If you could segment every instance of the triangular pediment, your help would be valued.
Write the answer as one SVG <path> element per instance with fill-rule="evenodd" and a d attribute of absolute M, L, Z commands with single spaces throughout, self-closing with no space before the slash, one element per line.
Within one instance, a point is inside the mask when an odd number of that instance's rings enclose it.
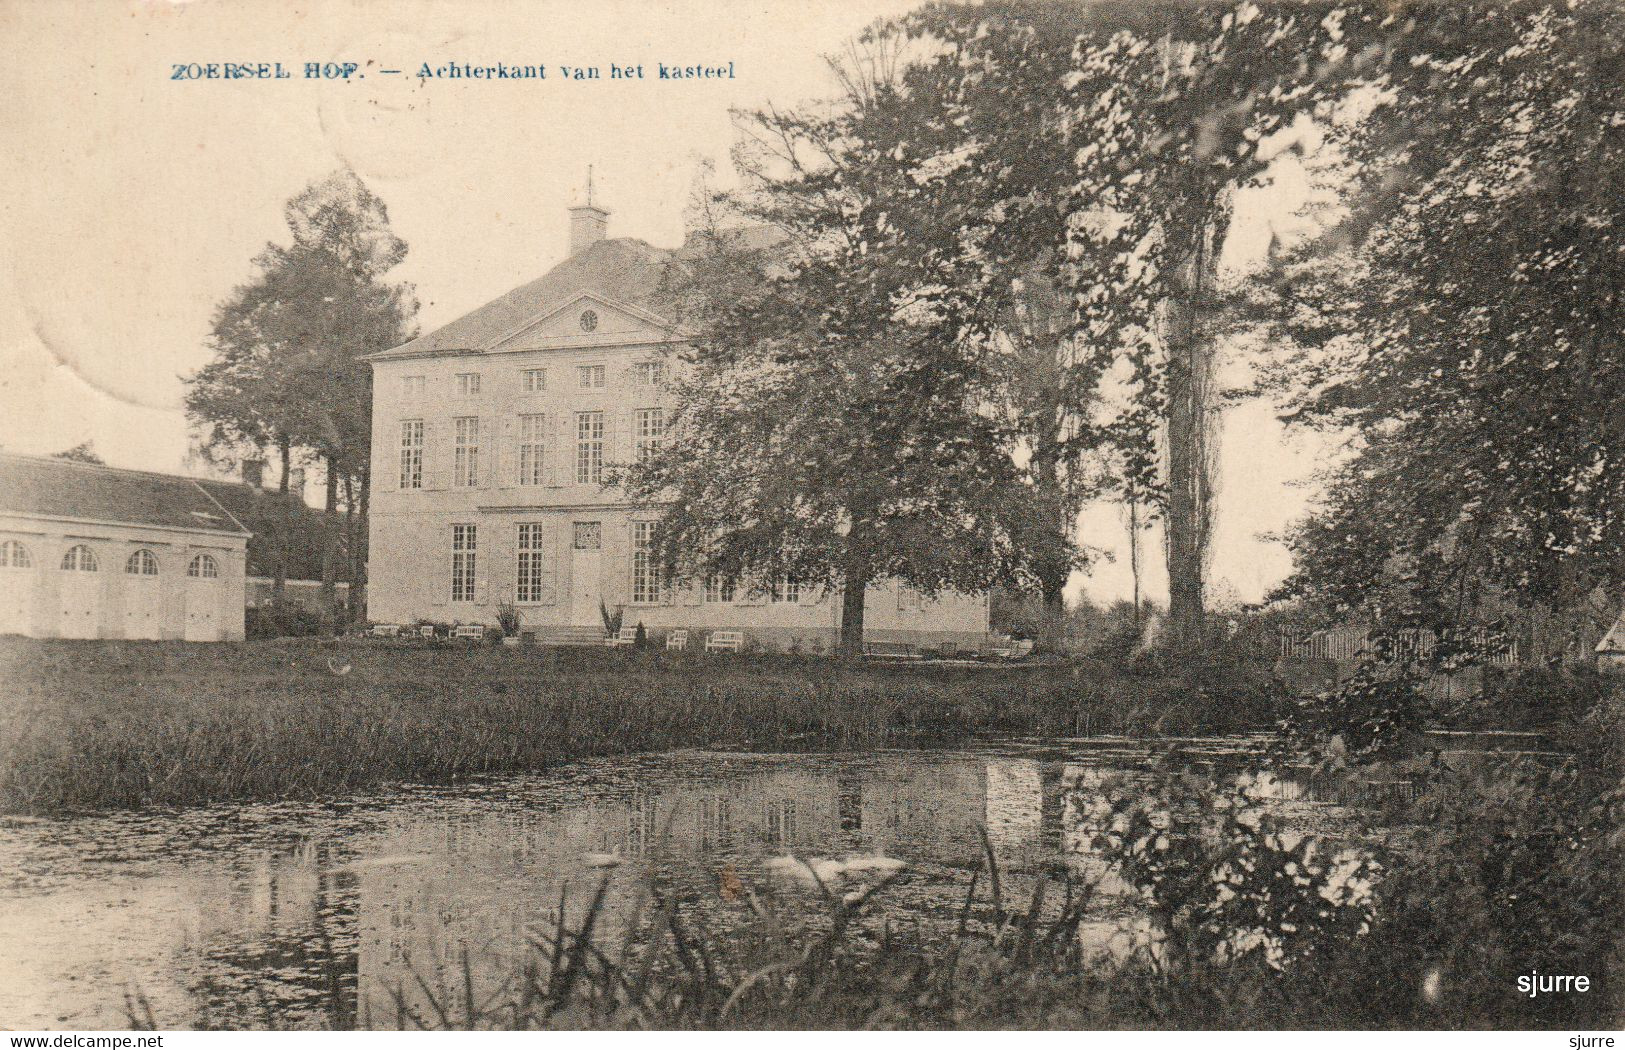
<path fill-rule="evenodd" d="M 675 327 L 660 316 L 639 307 L 594 292 L 581 292 L 560 305 L 542 312 L 498 338 L 482 349 L 491 352 L 570 346 L 597 346 L 668 341 L 676 337 Z"/>

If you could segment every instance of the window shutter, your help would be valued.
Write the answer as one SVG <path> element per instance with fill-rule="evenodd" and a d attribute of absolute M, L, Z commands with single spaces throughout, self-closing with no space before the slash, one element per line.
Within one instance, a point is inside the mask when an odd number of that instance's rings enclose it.
<path fill-rule="evenodd" d="M 768 587 L 760 582 L 746 578 L 742 578 L 736 583 L 735 594 L 735 605 L 755 607 L 767 604 L 770 596 Z"/>
<path fill-rule="evenodd" d="M 509 488 L 518 485 L 517 444 L 517 418 L 510 414 L 500 417 L 497 428 L 498 459 L 495 483 L 496 487 Z"/>
<path fill-rule="evenodd" d="M 568 597 L 562 590 L 570 577 L 570 560 L 574 546 L 571 521 L 564 520 L 556 523 L 549 530 L 553 543 L 553 561 L 555 568 L 553 575 L 553 585 L 557 604 L 564 605 L 568 604 Z"/>
<path fill-rule="evenodd" d="M 445 419 L 425 420 L 424 463 L 424 475 L 425 489 L 442 490 L 449 487 L 452 458 L 450 424 Z"/>
<path fill-rule="evenodd" d="M 633 450 L 635 442 L 633 409 L 620 409 L 614 412 L 617 422 L 617 443 L 615 447 L 615 462 L 623 465 L 630 464 L 633 459 Z"/>
<path fill-rule="evenodd" d="M 375 479 L 377 489 L 381 491 L 393 491 L 398 489 L 402 452 L 402 436 L 403 426 L 398 420 L 394 426 L 393 435 L 377 442 L 379 446 L 378 454 L 374 461 L 371 478 Z"/>
<path fill-rule="evenodd" d="M 437 530 L 438 535 L 429 555 L 433 567 L 430 574 L 431 581 L 430 592 L 432 596 L 430 605 L 437 608 L 444 608 L 449 602 L 451 571 L 451 551 L 452 545 L 451 530 L 448 526 Z M 425 483 L 428 484 L 428 460 L 425 459 Z M 431 425 L 426 423 L 426 432 Z"/>
<path fill-rule="evenodd" d="M 549 461 L 553 466 L 547 481 L 551 486 L 558 487 L 570 484 L 573 480 L 573 457 L 574 443 L 570 428 L 573 424 L 573 414 L 567 411 L 558 412 L 553 422 L 552 432 L 554 436 L 553 447 L 548 450 Z"/>
<path fill-rule="evenodd" d="M 557 548 L 560 531 L 555 525 L 548 525 L 541 530 L 544 545 L 540 562 L 543 567 L 539 574 L 539 585 L 538 604 L 549 605 L 557 604 L 558 600 L 557 587 L 558 575 L 556 571 L 558 560 Z"/>

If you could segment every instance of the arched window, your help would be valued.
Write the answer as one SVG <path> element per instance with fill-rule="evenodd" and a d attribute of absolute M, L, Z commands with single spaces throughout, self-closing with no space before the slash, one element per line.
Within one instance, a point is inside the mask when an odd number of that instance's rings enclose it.
<path fill-rule="evenodd" d="M 61 563 L 61 568 L 66 571 L 77 571 L 94 572 L 98 571 L 98 564 L 92 551 L 86 546 L 81 544 L 70 548 L 65 554 Z"/>
<path fill-rule="evenodd" d="M 157 559 L 151 551 L 146 549 L 137 549 L 127 560 L 125 570 L 127 574 L 147 576 L 157 576 L 159 572 Z"/>
<path fill-rule="evenodd" d="M 32 560 L 29 551 L 20 541 L 8 540 L 0 544 L 0 568 L 15 568 L 24 569 L 32 567 Z"/>
<path fill-rule="evenodd" d="M 215 578 L 219 576 L 218 564 L 213 556 L 206 554 L 199 554 L 193 558 L 188 568 L 187 575 L 193 578 Z"/>

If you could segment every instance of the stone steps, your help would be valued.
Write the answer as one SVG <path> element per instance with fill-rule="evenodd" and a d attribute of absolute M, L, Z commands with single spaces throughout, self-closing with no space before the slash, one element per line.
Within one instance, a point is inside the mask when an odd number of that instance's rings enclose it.
<path fill-rule="evenodd" d="M 534 644 L 541 646 L 593 646 L 600 647 L 604 645 L 605 635 L 602 627 L 558 625 L 543 625 L 526 632 L 534 634 Z"/>

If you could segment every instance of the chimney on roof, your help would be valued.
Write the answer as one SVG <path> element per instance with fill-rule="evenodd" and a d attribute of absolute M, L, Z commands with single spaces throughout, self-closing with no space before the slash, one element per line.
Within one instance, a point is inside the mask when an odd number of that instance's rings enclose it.
<path fill-rule="evenodd" d="M 589 165 L 587 184 L 586 203 L 570 208 L 570 255 L 574 257 L 606 237 L 609 212 L 593 203 L 592 171 Z"/>
<path fill-rule="evenodd" d="M 243 484 L 252 488 L 258 489 L 263 487 L 264 475 L 266 461 L 262 459 L 244 459 L 241 463 L 241 475 Z"/>

